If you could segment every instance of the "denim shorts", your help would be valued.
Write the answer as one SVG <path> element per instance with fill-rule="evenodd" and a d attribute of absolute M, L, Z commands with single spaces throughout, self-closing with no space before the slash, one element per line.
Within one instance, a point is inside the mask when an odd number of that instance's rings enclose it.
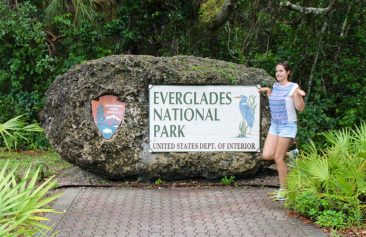
<path fill-rule="evenodd" d="M 297 133 L 297 123 L 295 122 L 288 122 L 285 124 L 279 124 L 271 123 L 271 125 L 269 129 L 269 133 L 282 137 L 293 138 L 295 138 Z"/>

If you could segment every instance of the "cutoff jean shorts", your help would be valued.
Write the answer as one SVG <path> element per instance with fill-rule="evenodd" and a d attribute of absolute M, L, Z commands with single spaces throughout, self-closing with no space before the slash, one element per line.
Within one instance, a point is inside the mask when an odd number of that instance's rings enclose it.
<path fill-rule="evenodd" d="M 296 121 L 294 122 L 288 122 L 284 124 L 279 124 L 271 123 L 271 125 L 269 129 L 269 133 L 282 137 L 293 138 L 293 140 L 296 136 L 297 132 L 297 125 Z"/>

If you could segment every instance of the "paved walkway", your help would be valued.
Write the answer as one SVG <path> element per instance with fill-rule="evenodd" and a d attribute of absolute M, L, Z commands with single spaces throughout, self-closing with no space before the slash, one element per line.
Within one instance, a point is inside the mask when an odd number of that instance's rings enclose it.
<path fill-rule="evenodd" d="M 212 188 L 139 189 L 135 188 L 74 188 L 66 189 L 64 194 L 54 205 L 55 209 L 64 211 L 64 214 L 51 214 L 46 217 L 52 218 L 54 226 L 53 233 L 59 231 L 58 237 L 120 237 L 124 236 L 133 237 L 172 236 L 177 237 L 181 236 L 190 237 L 218 236 L 265 237 L 319 237 L 328 236 L 312 225 L 305 225 L 301 221 L 289 217 L 280 203 L 269 200 L 266 194 L 274 189 L 267 188 L 241 187 L 217 187 Z"/>

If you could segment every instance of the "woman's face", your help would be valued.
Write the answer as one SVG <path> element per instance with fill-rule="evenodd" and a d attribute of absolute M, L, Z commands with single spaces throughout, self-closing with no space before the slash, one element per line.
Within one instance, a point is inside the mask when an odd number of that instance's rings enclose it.
<path fill-rule="evenodd" d="M 278 82 L 284 82 L 288 81 L 288 77 L 290 73 L 290 71 L 286 71 L 284 67 L 284 66 L 279 64 L 279 65 L 276 66 L 276 78 Z"/>

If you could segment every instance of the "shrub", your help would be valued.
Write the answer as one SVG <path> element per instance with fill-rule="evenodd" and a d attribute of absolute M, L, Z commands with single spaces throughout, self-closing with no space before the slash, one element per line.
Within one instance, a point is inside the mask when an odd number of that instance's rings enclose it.
<path fill-rule="evenodd" d="M 0 172 L 0 236 L 8 237 L 13 236 L 33 236 L 38 233 L 42 233 L 43 230 L 50 230 L 50 227 L 39 222 L 49 220 L 39 214 L 51 212 L 58 213 L 53 209 L 44 207 L 62 195 L 61 193 L 55 194 L 48 197 L 46 196 L 48 192 L 56 183 L 52 177 L 37 185 L 37 181 L 40 170 L 40 168 L 31 176 L 29 175 L 31 168 L 29 168 L 22 179 L 18 183 L 16 176 L 17 167 L 10 170 L 7 169 L 8 164 L 7 162 Z"/>
<path fill-rule="evenodd" d="M 20 3 L 16 9 L 10 9 L 3 3 L 6 1 L 0 1 L 0 93 L 0 120 L 8 120 L 16 114 L 27 113 L 32 119 L 36 119 L 37 114 L 43 105 L 43 95 L 49 84 L 57 73 L 56 62 L 54 57 L 50 56 L 47 41 L 47 37 L 44 31 L 44 24 L 39 20 L 42 13 L 35 6 L 28 2 Z"/>
<path fill-rule="evenodd" d="M 366 194 L 366 123 L 353 129 L 345 129 L 337 131 L 331 131 L 323 134 L 328 145 L 324 150 L 318 150 L 313 142 L 303 153 L 301 157 L 289 174 L 288 179 L 288 193 L 286 205 L 304 215 L 308 216 L 322 226 L 337 228 L 360 224 L 366 216 Z"/>

